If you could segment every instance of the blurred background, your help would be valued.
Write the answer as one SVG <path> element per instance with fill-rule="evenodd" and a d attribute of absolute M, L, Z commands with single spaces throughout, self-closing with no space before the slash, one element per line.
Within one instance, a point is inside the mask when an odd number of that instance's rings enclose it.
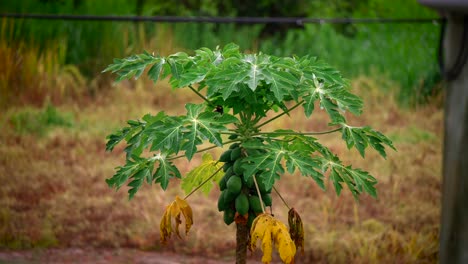
<path fill-rule="evenodd" d="M 19 259 L 64 262 L 68 258 L 96 263 L 134 262 L 135 258 L 155 259 L 163 255 L 145 256 L 148 252 L 179 258 L 178 263 L 199 263 L 191 256 L 203 256 L 218 263 L 231 262 L 234 257 L 235 231 L 233 226 L 226 227 L 215 207 L 219 191 L 216 187 L 208 197 L 201 194 L 190 197 L 194 211 L 195 225 L 185 240 L 174 239 L 164 248 L 159 241 L 159 222 L 166 204 L 182 192 L 177 181 L 171 182 L 169 190 L 164 192 L 157 186 L 145 186 L 129 203 L 125 188 L 115 193 L 104 182 L 124 160 L 123 145 L 112 153 L 105 153 L 105 137 L 130 119 L 136 119 L 147 113 L 155 114 L 163 110 L 171 114 L 183 113 L 185 103 L 199 100 L 184 90 L 173 90 L 164 81 L 155 86 L 146 78 L 114 83 L 115 76 L 100 73 L 114 59 L 145 51 L 166 55 L 181 51 L 189 52 L 201 47 L 215 48 L 234 41 L 242 50 L 283 56 L 311 54 L 335 67 L 351 80 L 352 91 L 363 97 L 365 104 L 363 116 L 350 119 L 356 125 L 369 125 L 393 139 L 398 152 L 390 152 L 386 161 L 371 152 L 363 159 L 353 151 L 348 150 L 337 134 L 319 138 L 345 161 L 371 172 L 378 180 L 379 199 L 363 196 L 357 204 L 349 192 L 336 197 L 333 189 L 323 192 L 310 179 L 288 174 L 279 184 L 279 190 L 301 215 L 305 224 L 305 255 L 297 255 L 297 263 L 431 263 L 437 260 L 440 206 L 443 84 L 438 70 L 437 53 L 441 26 L 436 13 L 418 4 L 416 0 L 313 0 L 253 1 L 183 0 L 169 1 L 147 0 L 17 0 L 0 2 L 0 13 L 101 15 L 263 17 L 360 18 L 426 18 L 435 20 L 423 23 L 273 24 L 237 24 L 45 20 L 0 18 L 0 214 L 0 261 L 6 257 L 7 262 Z M 299 113 L 271 124 L 270 129 L 289 127 L 304 131 L 317 131 L 326 127 L 326 115 L 315 114 L 308 121 Z M 286 221 L 287 211 L 276 198 L 275 215 Z M 201 158 L 195 158 L 191 163 L 181 163 L 183 173 L 195 167 Z M 251 258 L 258 261 L 260 255 L 254 254 Z"/>

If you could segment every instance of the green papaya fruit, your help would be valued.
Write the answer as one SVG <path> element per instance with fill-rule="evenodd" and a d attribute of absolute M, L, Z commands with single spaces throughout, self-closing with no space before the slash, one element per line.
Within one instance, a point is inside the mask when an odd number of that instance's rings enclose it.
<path fill-rule="evenodd" d="M 218 211 L 223 211 L 228 207 L 228 203 L 225 202 L 225 196 L 227 192 L 228 191 L 223 191 L 222 193 L 221 191 L 219 198 L 218 197 L 218 202 L 217 207 L 218 205 Z"/>
<path fill-rule="evenodd" d="M 248 197 L 249 202 L 249 206 L 250 210 L 254 212 L 255 213 L 262 213 L 263 211 L 260 201 L 259 197 L 255 195 L 252 195 Z"/>
<path fill-rule="evenodd" d="M 228 204 L 232 202 L 239 194 L 240 193 L 233 193 L 227 189 L 226 188 L 226 193 L 224 197 L 226 203 Z"/>
<path fill-rule="evenodd" d="M 231 157 L 231 161 L 234 161 L 240 158 L 241 156 L 241 148 L 239 147 L 232 149 L 230 159 Z"/>
<path fill-rule="evenodd" d="M 265 193 L 261 195 L 262 199 L 263 202 L 265 206 L 272 206 L 272 198 L 270 193 Z"/>
<path fill-rule="evenodd" d="M 235 160 L 233 165 L 233 169 L 234 173 L 238 175 L 242 175 L 244 171 L 245 170 L 241 167 L 242 165 L 242 159 L 238 158 L 240 159 Z"/>
<path fill-rule="evenodd" d="M 247 224 L 247 227 L 250 229 L 255 218 L 256 218 L 256 214 L 250 210 L 249 212 Z"/>
<path fill-rule="evenodd" d="M 238 195 L 235 201 L 235 206 L 236 210 L 239 214 L 244 215 L 249 212 L 249 201 L 247 197 L 244 193 L 242 193 Z"/>
<path fill-rule="evenodd" d="M 227 181 L 226 176 L 223 176 L 220 180 L 218 184 L 221 191 L 224 191 L 227 187 Z"/>
<path fill-rule="evenodd" d="M 233 166 L 233 162 L 227 162 L 225 163 L 224 163 L 223 167 L 223 171 L 225 172 L 229 171 L 227 170 Z"/>
<path fill-rule="evenodd" d="M 220 158 L 219 159 L 220 162 L 230 162 L 231 160 L 231 154 L 232 150 L 230 149 L 228 149 L 228 150 L 221 154 Z"/>
<path fill-rule="evenodd" d="M 249 188 L 250 189 L 255 188 L 255 187 L 252 175 L 246 178 L 245 174 L 244 176 L 243 174 L 242 181 L 243 179 L 243 184 Z"/>
<path fill-rule="evenodd" d="M 226 225 L 230 225 L 234 220 L 235 216 L 235 210 L 234 210 L 230 208 L 226 208 L 224 212 L 223 219 Z"/>
<path fill-rule="evenodd" d="M 240 143 L 234 143 L 230 145 L 229 149 L 234 149 L 239 147 L 240 145 Z"/>
<path fill-rule="evenodd" d="M 239 176 L 235 175 L 233 175 L 228 179 L 226 184 L 227 186 L 227 191 L 228 189 L 231 193 L 238 194 L 239 194 L 242 188 L 242 182 Z"/>

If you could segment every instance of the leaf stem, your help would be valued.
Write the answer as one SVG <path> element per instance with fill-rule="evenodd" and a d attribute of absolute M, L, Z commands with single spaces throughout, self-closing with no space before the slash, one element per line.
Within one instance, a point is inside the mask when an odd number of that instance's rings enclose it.
<path fill-rule="evenodd" d="M 218 133 L 221 133 L 219 134 L 225 135 L 229 135 L 238 134 L 234 131 L 223 131 Z"/>
<path fill-rule="evenodd" d="M 286 132 L 288 131 L 280 132 L 258 132 L 253 135 L 256 135 L 296 135 L 318 135 L 327 134 L 331 133 L 336 132 L 342 129 L 342 127 L 340 127 L 338 128 L 326 131 L 314 132 Z"/>
<path fill-rule="evenodd" d="M 193 85 L 188 85 L 189 88 L 196 94 L 210 105 L 213 106 L 212 102 L 207 98 L 196 90 L 196 89 L 191 86 Z"/>
<path fill-rule="evenodd" d="M 257 129 L 277 119 L 286 114 L 287 114 L 299 106 L 303 103 L 304 103 L 304 100 L 302 100 L 292 107 L 286 111 L 285 111 L 280 114 L 279 114 L 272 118 L 260 124 L 255 127 Z"/>
<path fill-rule="evenodd" d="M 196 153 L 204 152 L 205 151 L 216 148 L 217 147 L 219 147 L 216 145 L 214 145 L 203 149 L 201 149 L 195 152 Z M 167 160 L 174 160 L 180 158 L 185 157 L 185 155 L 177 155 L 179 156 L 171 157 L 167 158 Z M 235 139 L 237 140 L 232 140 L 224 142 L 223 145 L 232 143 L 240 141 L 239 139 Z"/>
<path fill-rule="evenodd" d="M 265 212 L 265 206 L 261 197 L 262 197 L 259 188 L 255 175 L 252 175 L 255 187 L 256 187 L 256 189 L 261 205 L 261 207 L 264 214 Z"/>
<path fill-rule="evenodd" d="M 282 196 L 277 189 L 273 186 L 274 187 L 272 187 L 277 194 L 283 202 L 288 209 L 289 210 L 291 209 Z"/>
<path fill-rule="evenodd" d="M 204 181 L 194 189 L 188 194 L 184 197 L 184 201 L 185 200 L 199 189 L 210 180 L 223 168 L 221 167 L 217 169 L 209 178 Z M 220 162 L 218 161 L 213 165 L 215 166 Z"/>

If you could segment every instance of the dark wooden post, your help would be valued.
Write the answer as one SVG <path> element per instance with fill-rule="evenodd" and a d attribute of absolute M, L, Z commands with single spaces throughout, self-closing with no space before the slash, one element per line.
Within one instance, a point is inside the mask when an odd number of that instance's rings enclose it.
<path fill-rule="evenodd" d="M 453 65 L 457 65 L 457 61 L 461 61 L 454 75 L 449 77 L 447 84 L 445 108 L 445 113 L 443 175 L 442 204 L 442 209 L 440 239 L 440 263 L 468 263 L 468 65 L 462 51 L 468 48 L 468 32 L 467 17 L 456 15 L 449 15 L 443 44 L 445 68 L 449 69 Z"/>
<path fill-rule="evenodd" d="M 442 72 L 447 82 L 446 92 L 444 130 L 443 171 L 442 200 L 440 240 L 440 264 L 457 264 L 468 263 L 468 61 L 468 1 L 462 0 L 419 0 L 422 4 L 438 10 L 446 19 L 441 36 L 443 40 L 439 56 Z"/>

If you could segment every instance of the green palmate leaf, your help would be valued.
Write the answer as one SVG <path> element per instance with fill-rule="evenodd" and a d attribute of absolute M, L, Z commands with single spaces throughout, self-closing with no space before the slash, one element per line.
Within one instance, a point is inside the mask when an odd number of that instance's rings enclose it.
<path fill-rule="evenodd" d="M 158 154 L 151 158 L 144 158 L 133 156 L 127 160 L 125 165 L 117 168 L 116 172 L 110 179 L 106 179 L 106 183 L 111 187 L 119 189 L 127 182 L 129 181 L 128 186 L 130 187 L 128 191 L 131 200 L 145 181 L 150 184 L 154 180 L 157 184 L 158 182 L 165 191 L 167 187 L 170 179 L 174 177 L 181 178 L 179 170 L 175 167 L 173 163 L 166 159 L 166 155 Z M 159 162 L 159 166 L 153 174 L 155 162 Z"/>
<path fill-rule="evenodd" d="M 165 57 L 156 56 L 146 53 L 131 56 L 125 59 L 117 59 L 105 70 L 118 74 L 117 80 L 138 77 L 147 70 L 149 78 L 155 81 L 169 77 L 169 83 L 174 88 L 188 87 L 205 101 L 201 104 L 186 104 L 186 115 L 169 116 L 162 112 L 155 116 L 147 115 L 140 120 L 130 120 L 127 126 L 107 137 L 106 149 L 110 151 L 121 141 L 125 141 L 127 157 L 125 165 L 118 168 L 115 175 L 107 181 L 110 187 L 119 188 L 128 181 L 130 198 L 134 195 L 144 182 L 156 182 L 165 190 L 171 178 L 180 177 L 180 173 L 171 160 L 185 156 L 189 161 L 199 151 L 198 147 L 207 141 L 218 147 L 224 146 L 221 135 L 234 132 L 248 156 L 241 160 L 245 178 L 254 175 L 270 189 L 286 168 L 289 173 L 299 171 L 302 175 L 310 177 L 323 189 L 324 185 L 323 177 L 328 174 L 338 195 L 347 186 L 355 197 L 364 192 L 375 196 L 375 179 L 365 171 L 343 165 L 336 155 L 312 137 L 291 130 L 282 130 L 271 132 L 259 131 L 263 126 L 290 112 L 294 108 L 303 105 L 306 116 L 310 117 L 317 106 L 323 109 L 331 119 L 330 125 L 341 126 L 342 137 L 348 148 L 355 147 L 363 157 L 369 145 L 385 157 L 385 145 L 394 149 L 391 141 L 382 134 L 368 127 L 357 128 L 346 125 L 345 111 L 358 116 L 362 110 L 362 100 L 349 91 L 349 82 L 342 77 L 340 73 L 328 65 L 310 57 L 279 57 L 262 54 L 242 54 L 236 44 L 228 44 L 224 48 L 213 50 L 202 48 L 190 55 L 181 52 Z M 191 171 L 183 181 L 183 188 L 188 191 L 205 179 L 218 167 L 210 156 L 204 155 L 200 166 Z M 146 149 L 157 154 L 151 158 L 141 158 Z M 269 119 L 270 111 L 285 111 Z M 202 191 L 208 192 L 212 185 L 208 184 Z M 219 107 L 225 111 L 213 111 Z M 232 125 L 228 131 L 227 125 Z"/>
<path fill-rule="evenodd" d="M 292 95 L 299 89 L 295 88 L 300 84 L 297 72 L 297 70 L 294 66 L 292 60 L 276 58 L 272 58 L 272 65 L 267 66 L 263 71 L 267 84 L 270 84 L 270 89 L 278 101 L 282 101 L 286 95 Z"/>
<path fill-rule="evenodd" d="M 244 176 L 247 179 L 258 173 L 259 175 L 259 179 L 265 183 L 266 189 L 271 189 L 275 181 L 280 178 L 280 174 L 284 173 L 284 169 L 282 165 L 281 166 L 281 161 L 286 152 L 281 143 L 275 142 L 268 142 L 268 144 L 263 144 L 257 140 L 248 141 L 242 144 L 244 148 L 249 149 L 264 150 L 264 152 L 259 152 L 255 155 L 250 156 L 245 159 L 245 163 L 242 167 L 245 169 Z"/>
<path fill-rule="evenodd" d="M 247 55 L 243 60 L 245 65 L 247 69 L 247 77 L 244 82 L 252 91 L 256 90 L 260 82 L 261 81 L 265 79 L 265 77 L 262 72 L 264 66 L 267 62 L 267 58 L 263 55 Z"/>
<path fill-rule="evenodd" d="M 287 169 L 290 174 L 294 173 L 295 169 L 298 169 L 303 176 L 309 176 L 313 178 L 315 182 L 319 185 L 319 187 L 325 190 L 325 187 L 323 179 L 324 177 L 322 172 L 320 171 L 322 162 L 321 163 L 321 159 L 316 158 L 312 158 L 307 151 L 301 152 L 295 151 L 291 151 L 285 156 Z"/>
<path fill-rule="evenodd" d="M 113 64 L 109 65 L 103 72 L 108 72 L 117 73 L 119 77 L 118 77 L 116 81 L 119 81 L 132 78 L 132 77 L 139 78 L 144 71 L 146 67 L 153 65 L 160 65 L 164 64 L 164 59 L 158 56 L 154 56 L 146 52 L 145 53 L 131 56 L 127 58 L 123 59 L 115 59 Z"/>
<path fill-rule="evenodd" d="M 321 62 L 317 62 L 314 58 L 305 57 L 297 60 L 299 68 L 301 72 L 301 89 L 303 93 L 304 107 L 306 116 L 310 116 L 313 112 L 315 103 L 318 99 L 320 106 L 326 110 L 333 122 L 346 122 L 340 111 L 349 111 L 358 116 L 362 111 L 362 100 L 357 96 L 349 92 L 348 88 L 349 86 L 348 82 L 342 78 L 338 71 Z"/>
<path fill-rule="evenodd" d="M 106 151 L 112 151 L 117 144 L 124 140 L 128 143 L 124 151 L 127 153 L 127 158 L 133 155 L 139 156 L 144 148 L 148 146 L 148 136 L 144 133 L 147 125 L 157 121 L 162 117 L 161 115 L 153 116 L 148 114 L 143 117 L 141 121 L 134 120 L 130 120 L 127 122 L 130 126 L 124 128 L 108 136 L 107 135 Z"/>
<path fill-rule="evenodd" d="M 148 147 L 153 142 L 155 134 L 151 133 L 154 131 L 148 131 L 148 127 L 153 127 L 155 123 L 160 123 L 163 119 L 168 117 L 161 111 L 158 115 L 154 116 L 147 114 L 140 121 L 132 120 L 128 121 L 129 127 L 126 127 L 107 137 L 108 141 L 106 145 L 106 150 L 112 151 L 115 146 L 124 139 L 126 141 L 127 145 L 124 150 L 127 155 L 127 159 L 133 156 L 140 156 L 144 149 Z"/>
<path fill-rule="evenodd" d="M 128 191 L 129 195 L 129 199 L 132 199 L 136 193 L 142 185 L 145 180 L 150 183 L 152 182 L 152 176 L 153 164 L 155 163 L 149 163 L 148 166 L 140 170 L 136 173 L 130 178 L 131 182 L 127 184 L 130 188 Z"/>
<path fill-rule="evenodd" d="M 204 183 L 211 178 L 211 181 L 217 182 L 223 177 L 223 173 L 218 169 L 222 168 L 222 163 L 218 163 L 218 161 L 213 159 L 209 153 L 205 153 L 202 157 L 202 163 L 198 166 L 190 171 L 182 180 L 181 186 L 184 191 L 188 194 L 195 188 L 203 184 L 201 188 L 202 192 L 207 195 L 215 185 Z"/>
<path fill-rule="evenodd" d="M 136 132 L 140 130 L 142 128 L 139 126 L 133 126 L 129 127 L 125 127 L 121 129 L 114 133 L 107 136 L 106 151 L 112 151 L 116 145 L 129 136 L 133 136 Z"/>
<path fill-rule="evenodd" d="M 240 84 L 242 84 L 242 80 L 246 77 L 247 73 L 245 69 L 236 69 L 234 70 L 230 68 L 226 68 L 224 69 L 217 69 L 215 75 L 207 81 L 208 87 L 207 94 L 208 98 L 216 97 L 216 95 L 220 94 L 224 100 L 228 99 L 232 93 L 240 91 Z"/>
<path fill-rule="evenodd" d="M 161 73 L 163 73 L 164 65 L 166 62 L 167 61 L 163 58 L 157 58 L 159 59 L 154 61 L 156 62 L 151 67 L 148 72 L 148 75 L 151 80 L 155 83 L 157 82 L 160 77 Z"/>
<path fill-rule="evenodd" d="M 348 149 L 350 149 L 354 146 L 358 150 L 362 157 L 366 156 L 365 155 L 365 148 L 370 145 L 373 148 L 378 151 L 381 156 L 385 158 L 386 154 L 384 145 L 396 150 L 392 143 L 390 139 L 389 139 L 381 133 L 367 126 L 365 127 L 354 127 L 342 124 L 343 127 L 342 132 L 342 137 L 345 141 L 347 145 Z"/>
<path fill-rule="evenodd" d="M 197 145 L 200 145 L 206 139 L 210 142 L 218 146 L 222 146 L 222 141 L 220 132 L 228 130 L 223 125 L 237 122 L 237 118 L 228 114 L 222 114 L 215 112 L 208 112 L 204 111 L 204 105 L 187 104 L 186 107 L 187 111 L 187 115 L 183 121 L 189 124 L 185 127 L 190 132 L 183 134 L 183 135 L 186 140 L 182 146 L 189 161 L 197 150 Z"/>
<path fill-rule="evenodd" d="M 166 116 L 160 120 L 149 125 L 145 131 L 148 135 L 148 140 L 152 142 L 152 147 L 151 145 L 150 151 L 156 151 L 156 150 L 168 152 L 172 152 L 176 154 L 179 152 L 183 137 L 184 125 L 183 121 L 181 117 L 176 117 Z"/>
<path fill-rule="evenodd" d="M 119 189 L 130 179 L 130 183 L 128 184 L 130 188 L 128 192 L 129 194 L 129 198 L 131 199 L 141 186 L 145 180 L 151 183 L 152 179 L 151 171 L 153 170 L 154 160 L 150 159 L 145 159 L 137 157 L 132 157 L 131 159 L 127 159 L 125 166 L 118 167 L 116 172 L 110 179 L 106 179 L 106 183 L 111 187 Z"/>
<path fill-rule="evenodd" d="M 166 156 L 159 154 L 155 156 L 155 159 L 159 161 L 159 167 L 158 167 L 153 175 L 153 178 L 155 182 L 160 184 L 163 190 L 166 190 L 170 179 L 174 177 L 179 178 L 181 178 L 181 174 L 177 168 L 171 161 L 167 160 Z"/>
<path fill-rule="evenodd" d="M 376 199 L 377 193 L 374 185 L 377 183 L 377 180 L 367 172 L 360 169 L 356 169 L 349 166 L 344 166 L 340 160 L 336 156 L 331 160 L 322 159 L 323 164 L 322 168 L 324 172 L 328 170 L 330 171 L 330 180 L 332 181 L 336 191 L 339 196 L 343 187 L 344 182 L 353 195 L 356 200 L 362 192 L 366 192 Z"/>

